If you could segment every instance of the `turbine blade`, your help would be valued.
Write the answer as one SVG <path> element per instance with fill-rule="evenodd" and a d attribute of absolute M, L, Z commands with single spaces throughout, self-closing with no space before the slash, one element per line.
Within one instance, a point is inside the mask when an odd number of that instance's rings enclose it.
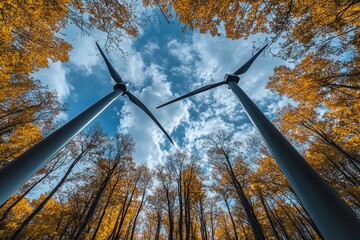
<path fill-rule="evenodd" d="M 123 81 L 121 77 L 114 68 L 109 61 L 98 44 L 96 41 L 97 48 L 99 49 L 99 50 L 107 66 L 108 70 L 109 71 L 112 78 L 116 83 L 123 83 Z"/>
<path fill-rule="evenodd" d="M 174 146 L 174 144 L 172 140 L 168 134 L 161 125 L 155 117 L 150 111 L 138 98 L 134 96 L 131 92 L 128 91 L 124 94 L 127 94 L 130 100 L 131 101 L 140 108 L 154 121 L 167 137 Z"/>
<path fill-rule="evenodd" d="M 165 103 L 157 107 L 157 109 L 172 103 L 188 97 L 202 92 L 217 87 L 226 83 L 227 82 L 223 81 L 218 83 L 207 85 L 198 89 L 188 93 L 175 99 Z"/>
<path fill-rule="evenodd" d="M 261 49 L 251 58 L 243 65 L 237 70 L 232 74 L 236 75 L 239 75 L 245 73 L 250 67 L 255 60 L 268 45 L 267 43 L 262 49 Z"/>

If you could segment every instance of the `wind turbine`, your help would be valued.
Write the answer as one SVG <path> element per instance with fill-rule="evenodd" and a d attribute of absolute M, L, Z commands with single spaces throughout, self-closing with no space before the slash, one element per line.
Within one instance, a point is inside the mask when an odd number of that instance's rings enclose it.
<path fill-rule="evenodd" d="M 247 71 L 255 60 L 267 46 L 267 44 L 243 65 L 232 74 L 226 74 L 223 81 L 205 86 L 174 99 L 159 106 L 157 108 L 162 107 L 180 100 L 225 84 L 229 87 L 238 98 L 250 119 L 259 132 L 278 164 L 287 179 L 307 211 L 325 238 L 326 239 L 357 239 L 360 235 L 360 221 L 348 206 L 336 194 L 286 139 L 237 84 L 240 80 L 239 76 Z"/>
<path fill-rule="evenodd" d="M 145 112 L 157 125 L 163 132 L 167 137 L 173 145 L 174 145 L 173 141 L 165 130 L 148 108 L 136 97 L 130 92 L 127 88 L 128 83 L 123 81 L 120 75 L 118 74 L 109 61 L 106 57 L 102 50 L 99 46 L 97 42 L 96 43 L 96 44 L 106 64 L 112 78 L 116 83 L 114 87 L 114 90 L 119 89 L 122 91 L 121 95 L 127 95 L 130 101 L 132 102 Z"/>
<path fill-rule="evenodd" d="M 114 87 L 114 91 L 109 94 L 94 104 L 64 125 L 55 131 L 35 145 L 0 169 L 0 205 L 2 204 L 16 191 L 31 177 L 39 170 L 60 150 L 78 133 L 84 128 L 105 109 L 120 95 L 127 95 L 132 102 L 140 108 L 154 121 L 167 137 L 173 145 L 174 143 L 170 137 L 147 107 L 136 97 L 128 90 L 127 85 L 113 67 L 97 43 L 96 44 L 106 64 L 111 76 L 116 83 Z"/>

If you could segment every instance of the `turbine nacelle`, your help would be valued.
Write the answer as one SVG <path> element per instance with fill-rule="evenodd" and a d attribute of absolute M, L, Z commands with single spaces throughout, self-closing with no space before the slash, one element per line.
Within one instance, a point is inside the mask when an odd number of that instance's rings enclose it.
<path fill-rule="evenodd" d="M 229 83 L 231 81 L 235 81 L 233 82 L 239 83 L 240 77 L 234 74 L 225 74 L 224 78 L 224 82 Z"/>
<path fill-rule="evenodd" d="M 113 87 L 114 90 L 119 89 L 124 93 L 120 94 L 122 95 L 126 94 L 127 90 L 128 92 L 127 87 L 128 83 L 126 82 L 122 83 L 116 83 Z"/>

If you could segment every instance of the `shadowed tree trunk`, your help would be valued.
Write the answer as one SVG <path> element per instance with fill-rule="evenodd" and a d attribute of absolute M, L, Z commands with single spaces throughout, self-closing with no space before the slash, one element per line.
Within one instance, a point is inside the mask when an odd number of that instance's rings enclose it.
<path fill-rule="evenodd" d="M 115 223 L 114 229 L 117 231 L 114 232 L 114 230 L 113 231 L 115 234 L 111 234 L 113 235 L 113 239 L 120 239 L 121 230 L 123 226 L 126 215 L 131 204 L 136 190 L 137 190 L 137 186 L 140 180 L 141 176 L 141 175 L 139 172 L 136 178 L 132 189 L 130 193 L 130 191 L 127 192 L 131 194 L 130 195 L 125 197 L 125 199 L 122 207 L 119 211 L 120 220 L 116 222 L 120 223 L 118 225 L 118 227 Z M 131 187 L 130 185 L 129 183 L 129 187 Z"/>
<path fill-rule="evenodd" d="M 224 149 L 220 148 L 220 150 L 225 158 L 226 162 L 226 168 L 231 178 L 232 182 L 232 183 L 239 198 L 240 202 L 244 209 L 250 226 L 252 229 L 254 235 L 257 240 L 265 240 L 265 237 L 263 232 L 254 212 L 253 208 L 250 203 L 244 192 L 242 187 L 235 174 L 228 155 L 224 150 Z"/>
<path fill-rule="evenodd" d="M 268 207 L 267 207 L 263 194 L 262 195 L 261 190 L 257 190 L 258 194 L 257 195 L 259 196 L 260 202 L 262 205 L 265 211 L 267 217 L 269 221 L 271 228 L 276 239 L 280 240 L 281 239 L 280 236 L 279 236 L 274 224 L 273 220 L 269 213 Z"/>
<path fill-rule="evenodd" d="M 205 212 L 204 207 L 203 198 L 200 198 L 198 202 L 198 211 L 200 226 L 200 230 L 201 238 L 202 240 L 206 240 L 208 239 L 207 228 Z"/>
<path fill-rule="evenodd" d="M 83 232 L 89 223 L 94 214 L 96 208 L 102 195 L 106 188 L 106 187 L 110 180 L 117 166 L 117 162 L 116 162 L 105 177 L 98 190 L 96 193 L 95 197 L 91 204 L 87 213 L 84 220 L 78 229 L 75 236 L 74 235 L 74 239 L 80 239 Z M 117 158 L 120 159 L 120 157 Z"/>
<path fill-rule="evenodd" d="M 94 214 L 101 197 L 105 190 L 108 184 L 116 171 L 117 170 L 121 172 L 125 170 L 118 168 L 121 168 L 120 164 L 125 162 L 127 158 L 131 155 L 134 149 L 134 145 L 133 141 L 129 135 L 125 135 L 121 137 L 117 136 L 116 146 L 115 150 L 113 145 L 109 147 L 108 151 L 111 156 L 112 160 L 106 159 L 99 159 L 102 160 L 98 163 L 101 165 L 101 161 L 109 162 L 109 169 L 106 170 L 107 172 L 104 179 L 100 184 L 98 191 L 96 193 L 94 198 L 84 219 L 76 233 L 74 239 L 80 239 L 83 233 L 90 222 Z M 114 151 L 117 152 L 115 156 L 112 155 Z"/>
<path fill-rule="evenodd" d="M 275 207 L 273 204 L 272 208 L 273 209 L 269 208 L 270 213 L 274 216 L 273 217 L 280 229 L 280 231 L 285 239 L 290 239 L 290 238 L 287 232 L 282 220 L 281 219 L 278 215 L 276 211 Z"/>
<path fill-rule="evenodd" d="M 92 240 L 95 240 L 103 219 L 105 215 L 107 208 L 110 202 L 110 200 L 113 195 L 115 189 L 119 181 L 120 177 L 118 176 L 116 179 L 116 181 L 112 187 L 111 187 L 108 198 L 107 199 L 101 215 L 99 221 L 92 237 Z"/>
<path fill-rule="evenodd" d="M 296 198 L 296 202 L 301 206 L 302 211 L 298 208 L 297 204 L 292 201 L 290 197 L 288 197 L 285 193 L 284 195 L 292 204 L 300 215 L 304 218 L 307 222 L 314 230 L 317 234 L 320 239 L 324 239 L 319 230 L 316 226 L 315 224 L 308 214 L 306 210 L 303 206 L 299 199 L 298 198 L 296 194 L 293 190 L 294 189 L 290 188 L 291 192 L 295 197 Z"/>
<path fill-rule="evenodd" d="M 223 199 L 226 205 L 227 210 L 230 217 L 233 229 L 235 239 L 237 240 L 239 239 L 238 236 L 236 228 L 236 225 L 232 215 L 231 212 L 228 201 L 226 196 L 223 196 Z"/>
<path fill-rule="evenodd" d="M 179 178 L 177 182 L 178 186 L 178 192 L 179 210 L 179 219 L 178 224 L 179 236 L 180 240 L 183 240 L 183 231 L 182 233 L 183 225 L 183 206 L 182 189 L 182 171 L 180 170 L 179 174 Z"/>
<path fill-rule="evenodd" d="M 156 227 L 155 240 L 159 240 L 160 238 L 161 222 L 162 218 L 161 211 L 159 208 L 157 211 L 157 223 Z"/>
<path fill-rule="evenodd" d="M 146 183 L 143 189 L 142 196 L 140 204 L 136 213 L 135 219 L 134 220 L 132 229 L 130 239 L 133 240 L 134 236 L 134 234 L 137 222 L 138 217 L 140 213 L 141 212 L 145 197 L 146 191 L 148 184 L 149 183 Z"/>
<path fill-rule="evenodd" d="M 216 216 L 214 207 L 215 208 L 216 207 L 215 202 L 211 201 L 210 206 L 210 222 L 211 236 L 211 240 L 215 240 L 215 220 Z"/>

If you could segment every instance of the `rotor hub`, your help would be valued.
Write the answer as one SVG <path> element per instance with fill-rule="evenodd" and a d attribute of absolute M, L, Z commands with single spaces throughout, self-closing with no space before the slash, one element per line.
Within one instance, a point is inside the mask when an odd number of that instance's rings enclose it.
<path fill-rule="evenodd" d="M 238 83 L 240 79 L 239 76 L 232 74 L 225 74 L 224 80 L 227 84 L 228 83 L 231 81 Z"/>
<path fill-rule="evenodd" d="M 116 84 L 115 84 L 113 88 L 114 90 L 119 89 L 123 92 L 124 95 L 127 91 L 127 87 L 126 85 L 128 84 L 124 83 L 118 83 Z"/>

